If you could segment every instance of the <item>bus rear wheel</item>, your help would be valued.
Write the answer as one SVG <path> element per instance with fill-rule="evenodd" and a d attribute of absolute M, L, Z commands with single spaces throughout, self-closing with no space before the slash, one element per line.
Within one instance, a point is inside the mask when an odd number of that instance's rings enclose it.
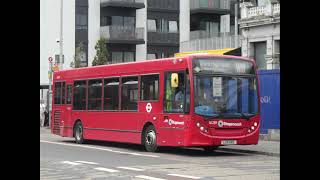
<path fill-rule="evenodd" d="M 144 134 L 144 142 L 145 150 L 149 152 L 156 152 L 158 149 L 158 147 L 156 143 L 156 131 L 153 125 L 149 125 L 151 126 L 148 126 L 145 130 L 143 134 Z"/>
<path fill-rule="evenodd" d="M 83 133 L 83 127 L 81 122 L 79 121 L 78 121 L 75 126 L 74 129 L 74 135 L 76 143 L 81 144 L 85 143 L 84 142 Z"/>

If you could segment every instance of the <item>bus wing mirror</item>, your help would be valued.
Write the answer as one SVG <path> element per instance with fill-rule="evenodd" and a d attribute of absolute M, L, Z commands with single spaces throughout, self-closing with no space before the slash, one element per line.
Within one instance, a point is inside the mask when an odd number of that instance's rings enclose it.
<path fill-rule="evenodd" d="M 179 82 L 178 73 L 172 73 L 171 76 L 171 87 L 175 87 L 174 88 L 178 87 Z"/>

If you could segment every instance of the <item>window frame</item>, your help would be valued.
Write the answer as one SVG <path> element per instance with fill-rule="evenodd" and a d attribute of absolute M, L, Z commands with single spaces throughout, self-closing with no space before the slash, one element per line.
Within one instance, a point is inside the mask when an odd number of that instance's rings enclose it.
<path fill-rule="evenodd" d="M 120 100 L 121 100 L 120 89 L 121 82 L 119 81 L 121 80 L 120 76 L 107 76 L 109 77 L 105 77 L 101 78 L 103 79 L 103 104 L 102 106 L 103 110 L 101 111 L 108 112 L 119 112 L 120 110 L 121 103 Z M 104 101 L 105 97 L 104 96 L 104 91 L 105 79 L 116 79 L 114 78 L 118 78 L 119 85 L 118 86 L 118 109 L 116 110 L 110 110 L 104 109 Z"/>
<path fill-rule="evenodd" d="M 189 110 L 187 113 L 186 110 L 186 79 L 187 81 L 186 74 L 187 70 L 185 69 L 181 69 L 183 70 L 174 70 L 164 71 L 164 80 L 163 78 L 164 83 L 163 94 L 164 92 L 163 97 L 163 107 L 162 109 L 163 113 L 170 114 L 188 114 L 190 113 L 190 107 L 189 105 Z M 178 112 L 166 111 L 165 109 L 166 95 L 165 91 L 166 93 L 166 75 L 167 73 L 171 74 L 172 73 L 183 73 L 184 75 L 184 98 L 183 102 L 184 100 L 183 112 Z"/>
<path fill-rule="evenodd" d="M 128 75 L 120 76 L 120 80 L 119 85 L 120 86 L 119 91 L 120 89 L 119 98 L 120 96 L 119 104 L 119 108 L 120 110 L 118 111 L 125 112 L 139 112 L 139 107 L 140 91 L 140 75 L 136 74 L 134 74 L 130 75 L 132 74 Z M 138 79 L 138 85 L 137 83 L 138 89 L 138 95 L 136 104 L 137 102 L 137 109 L 135 110 L 123 110 L 122 107 L 122 86 L 123 84 L 122 79 L 125 78 L 129 78 L 132 77 L 137 77 Z"/>
<path fill-rule="evenodd" d="M 73 84 L 66 84 L 66 92 L 65 101 L 65 105 L 72 105 L 72 104 L 73 100 L 72 102 L 73 98 Z M 71 87 L 71 92 L 69 96 L 71 97 L 70 102 L 69 104 L 68 101 L 68 94 L 69 90 L 68 92 L 68 87 Z"/>
<path fill-rule="evenodd" d="M 104 90 L 103 92 L 104 88 L 104 79 L 102 78 L 97 77 L 99 78 L 93 78 L 87 79 L 87 103 L 86 107 L 87 106 L 86 108 L 88 112 L 98 112 L 103 111 L 103 104 Z M 101 88 L 101 97 L 100 95 L 101 101 L 101 108 L 100 110 L 94 109 L 89 109 L 89 81 L 91 80 L 99 80 L 103 81 L 100 83 L 102 83 Z"/>
<path fill-rule="evenodd" d="M 139 102 L 159 102 L 160 100 L 160 88 L 161 90 L 160 85 L 160 80 L 161 82 L 160 77 L 160 73 L 150 73 L 146 74 L 142 74 L 140 75 L 139 88 Z M 141 89 L 142 83 L 142 79 L 141 81 L 142 76 L 151 76 L 153 75 L 158 75 L 158 81 L 159 79 L 158 88 L 158 96 L 157 100 L 141 100 L 141 96 L 142 90 L 141 92 L 142 87 Z"/>
<path fill-rule="evenodd" d="M 88 79 L 76 79 L 73 81 L 73 85 L 72 98 L 72 105 L 71 103 L 72 107 L 72 111 L 76 111 L 85 112 L 88 110 Z M 75 98 L 74 97 L 74 92 L 75 88 L 74 83 L 77 81 L 85 81 L 86 83 L 86 89 L 85 87 L 86 91 L 86 108 L 84 109 L 79 110 L 75 109 L 74 108 L 74 103 L 73 105 L 74 101 Z"/>

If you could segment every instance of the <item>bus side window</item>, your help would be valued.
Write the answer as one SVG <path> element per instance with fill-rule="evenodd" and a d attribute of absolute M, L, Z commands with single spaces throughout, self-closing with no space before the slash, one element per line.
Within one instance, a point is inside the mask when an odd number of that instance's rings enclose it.
<path fill-rule="evenodd" d="M 66 100 L 66 104 L 71 104 L 72 96 L 72 85 L 67 85 L 67 89 Z"/>
<path fill-rule="evenodd" d="M 55 82 L 54 87 L 54 104 L 61 104 L 61 82 Z"/>
<path fill-rule="evenodd" d="M 165 92 L 164 107 L 164 111 L 167 112 L 184 112 L 184 108 L 185 100 L 184 102 L 185 94 L 185 76 L 184 71 L 179 71 L 181 72 L 169 72 L 165 73 Z M 178 73 L 178 87 L 172 87 L 171 79 L 172 77 L 172 73 Z"/>
<path fill-rule="evenodd" d="M 141 77 L 141 82 L 140 95 L 140 99 L 141 101 L 158 100 L 159 94 L 159 75 L 144 75 L 142 76 Z"/>
<path fill-rule="evenodd" d="M 87 87 L 87 81 L 85 80 L 81 80 L 79 81 L 75 81 L 74 83 L 74 87 L 73 100 L 74 98 L 73 105 L 73 109 L 76 110 L 86 110 L 86 105 Z"/>

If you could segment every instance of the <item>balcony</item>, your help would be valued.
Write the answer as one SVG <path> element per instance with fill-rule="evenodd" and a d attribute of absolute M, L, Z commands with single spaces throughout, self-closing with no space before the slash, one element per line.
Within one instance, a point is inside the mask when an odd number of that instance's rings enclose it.
<path fill-rule="evenodd" d="M 173 12 L 179 11 L 179 0 L 147 0 L 147 1 L 148 10 L 157 11 L 175 11 Z"/>
<path fill-rule="evenodd" d="M 191 51 L 208 50 L 220 49 L 229 48 L 236 48 L 240 47 L 241 41 L 240 43 L 241 36 L 229 35 L 225 35 L 227 36 L 213 37 L 209 38 L 197 39 L 192 40 L 183 42 L 180 43 L 180 51 L 183 52 Z"/>
<path fill-rule="evenodd" d="M 275 16 L 279 16 L 280 14 L 280 3 L 275 3 L 277 4 L 268 4 L 265 6 L 258 6 L 254 7 L 246 6 L 242 5 L 241 14 L 241 18 L 244 19 L 249 19 L 262 17 Z"/>
<path fill-rule="evenodd" d="M 190 31 L 190 40 L 200 39 L 207 38 L 216 37 L 220 37 L 234 35 L 234 29 L 229 29 L 232 31 L 230 32 L 221 33 L 219 32 L 209 32 L 205 30 L 202 30 Z"/>
<path fill-rule="evenodd" d="M 222 15 L 229 14 L 230 12 L 230 0 L 190 0 L 190 14 L 217 14 Z"/>
<path fill-rule="evenodd" d="M 103 26 L 101 27 L 100 28 L 100 33 L 101 37 L 106 38 L 107 42 L 108 43 L 112 43 L 131 44 L 144 44 L 144 28 L 140 28 L 121 26 Z"/>
<path fill-rule="evenodd" d="M 140 9 L 145 7 L 144 0 L 100 0 L 101 7 L 126 7 L 131 8 Z"/>
<path fill-rule="evenodd" d="M 148 32 L 148 36 L 147 41 L 148 39 L 148 44 L 152 45 L 156 45 L 173 46 L 179 46 L 179 33 L 175 33 L 155 32 Z"/>

